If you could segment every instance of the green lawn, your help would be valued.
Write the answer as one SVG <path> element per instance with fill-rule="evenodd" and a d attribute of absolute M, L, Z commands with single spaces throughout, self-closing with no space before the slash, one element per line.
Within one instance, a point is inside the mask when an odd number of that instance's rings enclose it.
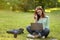
<path fill-rule="evenodd" d="M 27 40 L 26 35 L 27 37 L 28 32 L 26 30 L 26 26 L 30 25 L 30 23 L 34 21 L 33 17 L 33 13 L 25 12 L 18 12 L 6 11 L 0 10 L 0 40 Z M 50 17 L 50 33 L 47 39 L 41 39 L 42 40 L 49 40 L 53 38 L 55 38 L 59 40 L 60 40 L 60 11 L 53 11 L 49 13 L 45 13 Z M 21 28 L 21 27 L 25 29 L 24 32 L 24 34 L 18 35 L 19 36 L 15 39 L 12 34 L 7 34 L 6 31 L 9 30 Z M 38 40 L 38 39 L 37 38 L 37 40 Z M 39 40 L 40 40 L 40 39 L 39 39 Z"/>

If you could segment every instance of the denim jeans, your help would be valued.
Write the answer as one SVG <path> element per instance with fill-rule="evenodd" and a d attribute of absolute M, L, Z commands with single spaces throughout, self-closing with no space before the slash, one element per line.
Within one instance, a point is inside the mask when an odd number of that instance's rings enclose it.
<path fill-rule="evenodd" d="M 38 35 L 40 32 L 41 36 L 43 36 L 47 37 L 50 31 L 48 28 L 45 28 L 45 29 L 41 31 L 35 30 L 31 30 L 31 26 L 29 26 L 28 25 L 27 30 L 30 34 L 33 34 L 35 31 Z"/>

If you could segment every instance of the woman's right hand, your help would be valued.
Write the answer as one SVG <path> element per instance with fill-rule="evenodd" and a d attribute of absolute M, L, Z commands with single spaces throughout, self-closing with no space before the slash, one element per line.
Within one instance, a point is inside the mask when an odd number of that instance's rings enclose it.
<path fill-rule="evenodd" d="M 35 14 L 34 19 L 37 19 L 37 15 L 36 16 Z"/>
<path fill-rule="evenodd" d="M 35 22 L 36 24 L 37 21 L 37 15 L 34 16 Z"/>

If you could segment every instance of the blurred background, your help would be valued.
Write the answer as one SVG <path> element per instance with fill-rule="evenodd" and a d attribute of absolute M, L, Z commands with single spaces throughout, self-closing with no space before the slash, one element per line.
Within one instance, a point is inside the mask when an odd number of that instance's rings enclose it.
<path fill-rule="evenodd" d="M 6 10 L 17 11 L 17 10 L 20 11 L 27 11 L 35 9 L 37 6 L 42 6 L 44 8 L 42 9 L 53 8 L 59 8 L 60 6 L 60 0 L 0 0 L 0 10 Z"/>

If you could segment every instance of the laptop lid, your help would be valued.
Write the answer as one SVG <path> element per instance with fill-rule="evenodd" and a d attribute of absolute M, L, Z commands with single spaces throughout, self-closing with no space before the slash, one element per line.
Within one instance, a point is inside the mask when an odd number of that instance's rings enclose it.
<path fill-rule="evenodd" d="M 31 23 L 31 30 L 43 30 L 43 24 L 41 23 Z"/>

